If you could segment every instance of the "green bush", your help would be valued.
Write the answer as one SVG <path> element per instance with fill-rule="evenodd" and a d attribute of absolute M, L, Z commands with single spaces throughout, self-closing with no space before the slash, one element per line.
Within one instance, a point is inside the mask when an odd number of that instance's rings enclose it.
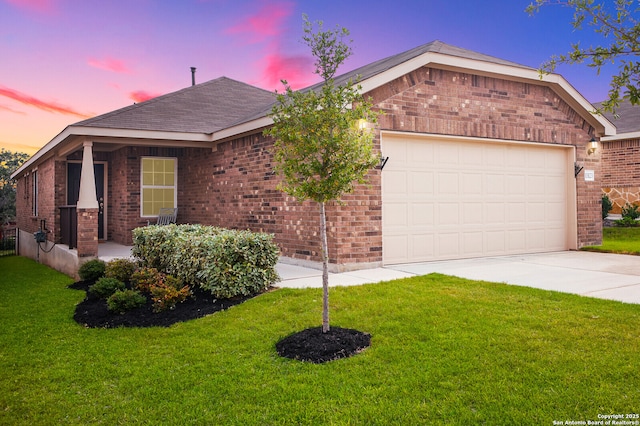
<path fill-rule="evenodd" d="M 601 202 L 602 208 L 602 220 L 606 219 L 609 213 L 612 209 L 613 208 L 613 204 L 607 194 L 602 194 L 601 200 L 603 201 Z"/>
<path fill-rule="evenodd" d="M 629 218 L 633 220 L 640 218 L 640 213 L 638 205 L 626 203 L 624 207 L 622 209 L 622 218 Z"/>
<path fill-rule="evenodd" d="M 122 259 L 115 259 L 107 262 L 105 270 L 105 276 L 109 278 L 115 278 L 123 282 L 129 282 L 133 273 L 135 272 L 136 268 L 136 264 L 133 260 L 121 258 Z"/>
<path fill-rule="evenodd" d="M 161 282 L 163 278 L 161 273 L 157 269 L 153 268 L 142 268 L 142 269 L 135 271 L 131 276 L 130 282 L 133 288 L 143 292 L 150 292 L 151 286 L 156 285 Z"/>
<path fill-rule="evenodd" d="M 144 305 L 147 299 L 140 292 L 135 290 L 126 289 L 124 290 L 116 290 L 107 300 L 107 307 L 109 311 L 111 311 L 122 314 L 128 311 Z"/>
<path fill-rule="evenodd" d="M 640 226 L 640 224 L 637 220 L 630 217 L 623 217 L 623 218 L 614 222 L 614 225 L 618 227 L 635 227 Z"/>
<path fill-rule="evenodd" d="M 101 298 L 107 298 L 113 294 L 118 290 L 125 290 L 125 285 L 122 281 L 112 278 L 103 277 L 98 280 L 95 284 L 89 287 L 89 292 Z"/>
<path fill-rule="evenodd" d="M 84 263 L 79 267 L 78 274 L 80 278 L 85 281 L 94 281 L 104 276 L 106 267 L 106 263 L 103 261 L 98 259 L 94 259 L 88 261 Z"/>
<path fill-rule="evenodd" d="M 140 259 L 143 265 L 157 268 L 162 271 L 175 276 L 185 283 L 196 285 L 211 292 L 216 298 L 229 298 L 240 295 L 251 295 L 267 288 L 279 279 L 275 267 L 279 254 L 279 249 L 273 241 L 272 235 L 247 231 L 238 231 L 199 225 L 170 225 L 159 227 L 146 227 L 133 229 L 133 254 Z"/>

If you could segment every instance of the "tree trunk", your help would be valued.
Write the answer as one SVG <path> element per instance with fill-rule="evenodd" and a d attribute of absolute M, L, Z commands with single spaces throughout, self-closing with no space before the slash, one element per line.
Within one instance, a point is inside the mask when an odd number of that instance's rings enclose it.
<path fill-rule="evenodd" d="M 320 203 L 320 228 L 322 247 L 323 271 L 322 275 L 323 287 L 323 303 L 322 326 L 323 333 L 326 333 L 330 331 L 329 318 L 329 294 L 328 283 L 329 279 L 328 274 L 328 251 L 327 234 L 326 223 L 325 202 Z"/>

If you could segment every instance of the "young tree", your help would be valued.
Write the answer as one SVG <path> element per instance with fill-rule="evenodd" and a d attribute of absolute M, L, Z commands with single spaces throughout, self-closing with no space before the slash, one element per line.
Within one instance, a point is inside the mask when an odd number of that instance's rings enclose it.
<path fill-rule="evenodd" d="M 541 68 L 543 72 L 553 72 L 557 64 L 573 64 L 586 62 L 589 67 L 593 67 L 599 72 L 606 63 L 612 63 L 617 59 L 620 64 L 618 74 L 613 76 L 610 86 L 609 97 L 602 105 L 602 110 L 614 112 L 622 99 L 628 99 L 632 105 L 640 105 L 640 63 L 636 60 L 640 52 L 640 11 L 637 0 L 616 0 L 608 2 L 595 3 L 595 0 L 536 0 L 527 7 L 528 14 L 536 13 L 543 5 L 559 5 L 574 8 L 573 27 L 577 29 L 582 29 L 582 24 L 587 23 L 593 27 L 595 32 L 612 41 L 607 45 L 584 48 L 578 43 L 572 45 L 571 51 L 566 54 L 552 56 L 550 60 L 544 63 Z"/>
<path fill-rule="evenodd" d="M 26 153 L 9 151 L 2 148 L 0 151 L 0 226 L 15 218 L 16 212 L 15 200 L 16 198 L 16 188 L 15 183 L 10 179 L 11 174 L 21 166 L 29 157 Z"/>
<path fill-rule="evenodd" d="M 360 122 L 376 123 L 377 114 L 359 92 L 360 87 L 351 81 L 343 85 L 335 85 L 334 78 L 337 68 L 351 55 L 351 49 L 344 39 L 350 34 L 346 28 L 337 28 L 332 31 L 322 31 L 322 22 L 318 21 L 318 33 L 313 33 L 313 26 L 305 15 L 303 40 L 309 47 L 315 59 L 315 72 L 324 79 L 320 87 L 295 92 L 284 79 L 285 93 L 278 94 L 277 103 L 270 114 L 275 124 L 264 132 L 275 139 L 275 169 L 282 178 L 278 188 L 301 201 L 310 199 L 318 203 L 320 212 L 320 228 L 323 268 L 323 310 L 322 329 L 324 333 L 329 332 L 328 250 L 325 206 L 328 201 L 339 201 L 343 194 L 353 192 L 356 184 L 365 182 L 366 175 L 379 161 L 373 150 L 373 134 L 363 129 Z"/>

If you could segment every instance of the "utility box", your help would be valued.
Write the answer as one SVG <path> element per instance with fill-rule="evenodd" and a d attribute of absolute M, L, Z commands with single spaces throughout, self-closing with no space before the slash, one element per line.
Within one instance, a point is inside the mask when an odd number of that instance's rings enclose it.
<path fill-rule="evenodd" d="M 46 233 L 41 229 L 34 233 L 34 237 L 36 241 L 36 242 L 41 243 L 46 242 Z"/>

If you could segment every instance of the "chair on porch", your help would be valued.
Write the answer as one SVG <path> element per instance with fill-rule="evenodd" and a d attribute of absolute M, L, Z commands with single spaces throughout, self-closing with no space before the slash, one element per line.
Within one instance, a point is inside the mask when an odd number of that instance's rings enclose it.
<path fill-rule="evenodd" d="M 177 212 L 178 208 L 160 208 L 157 219 L 156 225 L 166 225 L 176 223 Z"/>

